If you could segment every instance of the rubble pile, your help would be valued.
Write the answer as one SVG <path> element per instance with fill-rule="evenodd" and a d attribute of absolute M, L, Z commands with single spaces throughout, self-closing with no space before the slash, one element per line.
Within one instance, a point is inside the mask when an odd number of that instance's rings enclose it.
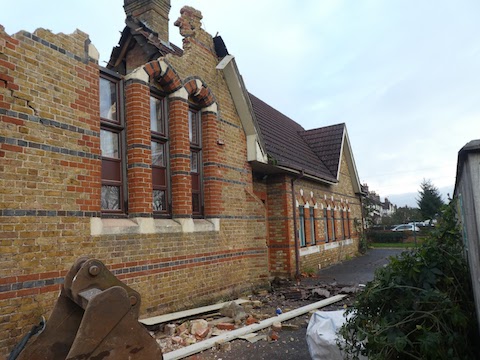
<path fill-rule="evenodd" d="M 232 301 L 226 304 L 216 312 L 198 315 L 194 318 L 185 318 L 159 325 L 156 331 L 150 333 L 156 338 L 164 354 L 213 337 L 221 335 L 242 327 L 248 326 L 320 300 L 339 294 L 345 294 L 349 295 L 341 302 L 330 305 L 331 309 L 343 308 L 351 305 L 355 293 L 361 290 L 361 287 L 355 287 L 340 285 L 336 283 L 306 286 L 296 285 L 284 280 L 273 280 L 271 291 L 261 290 L 247 297 L 249 301 L 240 305 Z M 284 331 L 299 329 L 298 322 L 291 321 L 283 323 L 276 321 L 271 326 L 256 333 L 250 333 L 239 338 L 252 343 L 260 340 L 267 341 L 278 341 L 283 335 Z M 227 341 L 219 341 L 216 345 L 218 350 L 229 351 L 231 344 Z M 309 316 L 301 319 L 303 327 Z"/>

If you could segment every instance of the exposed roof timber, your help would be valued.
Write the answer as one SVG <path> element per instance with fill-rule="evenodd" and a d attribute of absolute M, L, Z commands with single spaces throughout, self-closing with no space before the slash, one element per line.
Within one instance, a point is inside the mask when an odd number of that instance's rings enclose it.
<path fill-rule="evenodd" d="M 130 45 L 132 39 L 132 35 L 129 31 L 126 41 L 125 39 L 125 42 L 120 49 L 120 52 L 113 66 L 115 68 L 122 62 Z"/>

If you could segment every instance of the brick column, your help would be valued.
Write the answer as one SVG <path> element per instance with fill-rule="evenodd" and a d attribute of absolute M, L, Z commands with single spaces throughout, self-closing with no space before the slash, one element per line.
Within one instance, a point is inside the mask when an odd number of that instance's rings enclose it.
<path fill-rule="evenodd" d="M 218 164 L 223 163 L 222 154 L 222 144 L 217 143 L 218 139 L 217 107 L 215 103 L 213 105 L 202 109 L 201 119 L 202 123 L 202 143 L 203 155 L 204 201 L 204 213 L 206 218 L 217 216 L 225 210 L 222 200 L 222 190 L 224 183 L 220 181 L 223 172 Z"/>
<path fill-rule="evenodd" d="M 169 95 L 169 123 L 170 145 L 170 165 L 171 181 L 172 203 L 172 218 L 186 218 L 191 217 L 192 211 L 192 195 L 190 169 L 190 148 L 189 135 L 188 112 L 188 94 L 184 88 L 181 89 Z"/>
<path fill-rule="evenodd" d="M 130 217 L 152 217 L 152 185 L 151 152 L 150 117 L 150 92 L 148 84 L 139 80 L 133 79 L 127 81 L 125 87 L 125 96 L 126 100 L 125 107 L 126 111 L 127 143 L 127 170 L 129 207 L 128 211 Z"/>

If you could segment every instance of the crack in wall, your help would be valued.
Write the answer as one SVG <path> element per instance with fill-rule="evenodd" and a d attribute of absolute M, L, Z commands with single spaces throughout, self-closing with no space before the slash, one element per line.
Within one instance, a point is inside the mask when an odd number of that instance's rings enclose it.
<path fill-rule="evenodd" d="M 37 116 L 38 116 L 38 110 L 31 104 L 32 102 L 31 101 L 27 99 L 22 97 L 15 94 L 15 90 L 11 89 L 11 86 L 9 86 L 9 82 L 3 79 L 0 79 L 0 81 L 4 83 L 5 84 L 3 87 L 10 91 L 10 96 L 15 99 L 22 100 L 20 101 L 25 101 L 28 108 L 32 109 L 34 115 Z"/>

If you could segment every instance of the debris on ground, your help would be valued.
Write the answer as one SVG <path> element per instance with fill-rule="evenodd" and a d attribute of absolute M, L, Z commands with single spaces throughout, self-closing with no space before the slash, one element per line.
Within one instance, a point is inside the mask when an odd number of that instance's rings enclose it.
<path fill-rule="evenodd" d="M 323 309 L 329 310 L 345 308 L 351 306 L 355 295 L 361 288 L 334 283 L 328 284 L 300 285 L 281 279 L 275 279 L 272 283 L 271 291 L 262 290 L 247 296 L 249 301 L 241 304 L 232 301 L 227 303 L 217 311 L 208 313 L 198 314 L 191 318 L 177 319 L 171 322 L 157 325 L 157 330 L 150 332 L 156 339 L 165 354 L 202 341 L 225 334 L 237 329 L 257 323 L 262 321 L 336 295 L 343 294 L 348 295 L 340 302 L 329 305 Z M 286 322 L 274 321 L 271 326 L 256 332 L 238 337 L 249 343 L 254 343 L 260 341 L 274 342 L 289 339 L 288 331 L 298 330 L 300 324 L 293 322 Z M 228 351 L 231 347 L 228 341 L 218 341 L 215 351 Z"/>

